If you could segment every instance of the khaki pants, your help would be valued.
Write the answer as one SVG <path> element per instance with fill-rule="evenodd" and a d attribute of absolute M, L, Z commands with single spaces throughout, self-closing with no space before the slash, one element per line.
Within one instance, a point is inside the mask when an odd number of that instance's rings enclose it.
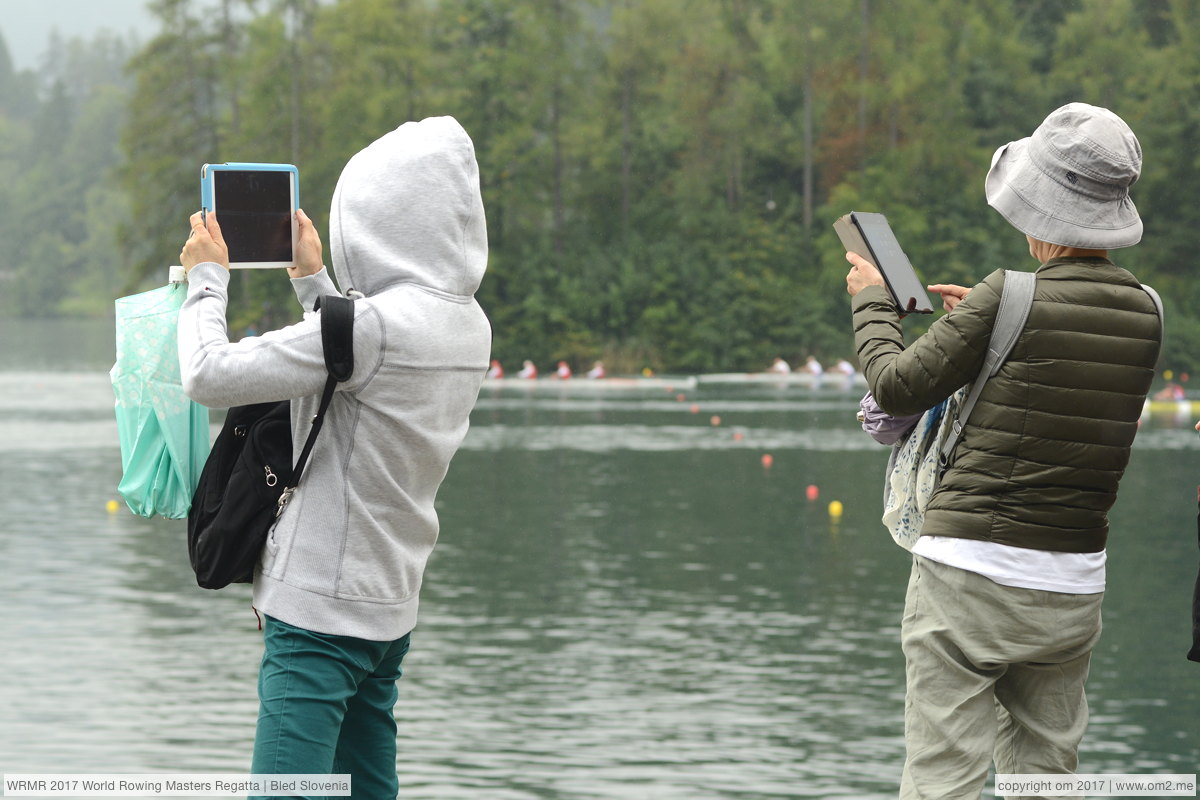
<path fill-rule="evenodd" d="M 907 691 L 905 709 L 906 758 L 900 792 L 901 800 L 975 800 L 980 799 L 993 758 L 997 773 L 1073 773 L 1077 765 L 1077 750 L 1087 725 L 1088 711 L 1084 688 L 1092 649 L 1100 636 L 1102 594 L 1075 595 L 1002 586 L 977 574 L 914 556 L 902 626 L 902 646 L 906 659 Z"/>

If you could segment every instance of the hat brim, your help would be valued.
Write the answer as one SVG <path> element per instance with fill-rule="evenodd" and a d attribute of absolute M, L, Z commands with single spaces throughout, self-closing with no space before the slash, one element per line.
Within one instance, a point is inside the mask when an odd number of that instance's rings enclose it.
<path fill-rule="evenodd" d="M 985 180 L 986 201 L 1018 230 L 1038 240 L 1053 244 L 1088 249 L 1116 249 L 1137 244 L 1142 236 L 1143 226 L 1135 205 L 1127 194 L 1118 200 L 1104 201 L 1083 196 L 1047 176 L 1029 157 L 1029 137 L 1004 145 L 997 151 Z"/>

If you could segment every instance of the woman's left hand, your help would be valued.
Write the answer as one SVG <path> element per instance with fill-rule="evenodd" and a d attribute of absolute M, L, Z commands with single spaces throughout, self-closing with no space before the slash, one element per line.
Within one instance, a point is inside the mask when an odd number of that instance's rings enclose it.
<path fill-rule="evenodd" d="M 883 277 L 879 270 L 871 263 L 854 252 L 846 252 L 846 259 L 852 265 L 846 279 L 848 293 L 853 297 L 857 295 L 864 287 L 872 285 L 885 286 Z"/>
<path fill-rule="evenodd" d="M 215 262 L 229 270 L 228 248 L 223 238 L 215 213 L 208 214 L 207 218 L 199 211 L 190 216 L 191 233 L 180 254 L 180 263 L 188 271 L 198 263 Z"/>

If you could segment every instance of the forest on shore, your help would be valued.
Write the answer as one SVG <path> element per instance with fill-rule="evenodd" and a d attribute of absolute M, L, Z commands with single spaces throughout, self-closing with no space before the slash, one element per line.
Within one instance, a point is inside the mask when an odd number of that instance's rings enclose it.
<path fill-rule="evenodd" d="M 147 42 L 100 30 L 88 39 L 52 37 L 38 70 L 17 70 L 0 40 L 0 314 L 60 318 L 111 315 L 113 298 L 163 283 L 187 233 L 187 216 L 199 207 L 199 167 L 206 162 L 277 161 L 300 167 L 302 204 L 325 238 L 329 203 L 340 169 L 355 152 L 404 121 L 450 113 L 472 134 L 480 164 L 490 241 L 489 270 L 478 297 L 495 328 L 494 354 L 511 370 L 528 358 L 544 368 L 561 359 L 581 369 L 602 358 L 611 373 L 761 371 L 779 354 L 792 363 L 852 356 L 845 260 L 830 224 L 849 210 L 885 212 L 918 271 L 927 281 L 974 284 L 997 268 L 1033 269 L 1024 238 L 985 204 L 982 182 L 995 148 L 1032 132 L 1049 111 L 1071 100 L 1107 106 L 1131 124 L 1145 151 L 1143 174 L 1131 192 L 1146 225 L 1142 244 L 1113 256 L 1165 299 L 1168 336 L 1161 366 L 1185 373 L 1200 371 L 1200 294 L 1192 263 L 1200 228 L 1200 0 L 323 0 L 149 0 L 160 27 Z M 239 272 L 232 287 L 231 330 L 282 324 L 298 315 L 286 276 L 275 270 Z M 913 335 L 929 322 L 924 317 L 905 322 Z"/>

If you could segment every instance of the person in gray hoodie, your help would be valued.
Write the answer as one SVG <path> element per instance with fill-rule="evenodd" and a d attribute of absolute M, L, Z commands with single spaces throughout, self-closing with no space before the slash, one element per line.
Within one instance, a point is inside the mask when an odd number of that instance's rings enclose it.
<path fill-rule="evenodd" d="M 331 255 L 337 281 L 355 301 L 354 374 L 337 388 L 300 485 L 269 535 L 253 578 L 254 604 L 266 617 L 259 685 L 260 708 L 252 770 L 262 774 L 350 773 L 355 797 L 396 797 L 395 685 L 416 619 L 423 572 L 440 530 L 433 500 L 462 439 L 490 359 L 491 326 L 474 297 L 486 267 L 488 239 L 472 140 L 452 117 L 406 123 L 353 156 L 340 175 L 330 210 Z M 228 256 L 215 215 L 191 217 L 192 232 L 180 256 L 190 284 L 179 322 L 179 351 L 184 388 L 189 397 L 211 408 L 292 399 L 293 442 L 297 452 L 304 442 L 327 376 L 315 300 L 338 291 L 321 261 L 321 242 L 311 220 L 299 211 L 299 253 L 288 273 L 305 317 L 295 325 L 230 343 L 226 323 Z"/>

